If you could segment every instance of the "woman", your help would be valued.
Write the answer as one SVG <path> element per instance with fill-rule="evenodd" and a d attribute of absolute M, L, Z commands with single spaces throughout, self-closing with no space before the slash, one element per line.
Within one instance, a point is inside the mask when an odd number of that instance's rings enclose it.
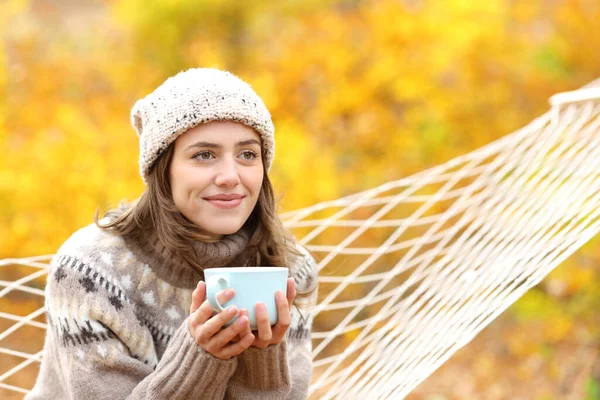
<path fill-rule="evenodd" d="M 317 283 L 315 260 L 284 231 L 275 211 L 274 196 L 268 173 L 274 154 L 274 127 L 268 110 L 250 85 L 228 72 L 200 67 L 176 74 L 134 105 L 130 117 L 140 139 L 140 173 L 148 188 L 131 206 L 123 203 L 100 220 L 74 233 L 61 247 L 51 263 L 46 290 L 46 305 L 48 325 L 43 358 L 37 382 L 27 399 L 142 399 L 305 399 L 312 371 L 310 333 Z M 254 265 L 289 266 L 287 298 L 280 291 L 277 295 L 278 323 L 271 328 L 266 310 L 260 303 L 256 307 L 258 331 L 251 331 L 246 310 L 233 309 L 215 315 L 205 298 L 204 268 Z M 231 290 L 219 293 L 221 303 L 235 295 Z M 227 328 L 224 323 L 237 314 L 239 320 Z M 306 310 L 301 313 L 290 304 L 295 301 Z"/>

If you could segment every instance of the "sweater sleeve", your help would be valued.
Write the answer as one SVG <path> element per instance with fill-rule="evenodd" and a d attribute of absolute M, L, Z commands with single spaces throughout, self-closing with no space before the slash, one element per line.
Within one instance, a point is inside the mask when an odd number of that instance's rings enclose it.
<path fill-rule="evenodd" d="M 223 399 L 228 380 L 236 369 L 237 359 L 223 360 L 214 357 L 197 346 L 188 328 L 187 318 L 176 330 L 159 362 L 150 331 L 136 316 L 134 308 L 128 298 L 113 284 L 114 280 L 91 267 L 75 261 L 67 265 L 52 262 L 46 288 L 46 305 L 48 326 L 40 372 L 34 388 L 26 399 L 58 398 L 81 399 L 178 399 L 197 398 L 200 393 L 203 399 Z"/>
<path fill-rule="evenodd" d="M 313 317 L 312 313 L 316 304 L 318 275 L 314 259 L 307 252 L 305 258 L 290 269 L 298 290 L 302 292 L 311 292 L 300 311 L 293 305 L 291 324 L 284 341 L 277 345 L 272 345 L 264 349 L 251 347 L 239 355 L 237 368 L 228 385 L 226 393 L 226 399 L 294 400 L 302 400 L 308 398 L 308 391 L 312 373 L 312 353 L 311 334 Z"/>

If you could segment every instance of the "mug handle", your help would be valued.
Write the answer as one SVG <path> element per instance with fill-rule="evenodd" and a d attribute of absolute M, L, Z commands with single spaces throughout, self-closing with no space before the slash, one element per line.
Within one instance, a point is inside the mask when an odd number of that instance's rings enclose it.
<path fill-rule="evenodd" d="M 209 303 L 215 312 L 220 312 L 225 310 L 218 301 L 217 296 L 218 292 L 226 289 L 229 285 L 225 277 L 221 275 L 214 275 L 209 278 L 206 282 L 207 290 L 207 299 Z"/>

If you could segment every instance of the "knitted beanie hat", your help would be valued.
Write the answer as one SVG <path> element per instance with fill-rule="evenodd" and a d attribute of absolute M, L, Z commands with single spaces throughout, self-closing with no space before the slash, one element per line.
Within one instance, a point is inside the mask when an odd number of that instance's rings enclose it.
<path fill-rule="evenodd" d="M 140 141 L 140 173 L 145 183 L 150 170 L 154 163 L 165 150 L 179 135 L 200 124 L 212 121 L 236 121 L 255 129 L 261 137 L 265 167 L 269 171 L 274 155 L 274 128 L 270 113 L 263 102 L 250 85 L 230 72 L 211 68 L 192 68 L 169 78 L 151 93 L 136 102 L 131 111 L 131 122 L 136 131 Z"/>

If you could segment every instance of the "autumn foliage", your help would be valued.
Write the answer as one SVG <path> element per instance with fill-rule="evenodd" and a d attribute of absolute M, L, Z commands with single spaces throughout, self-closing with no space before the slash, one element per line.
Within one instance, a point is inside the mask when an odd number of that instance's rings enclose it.
<path fill-rule="evenodd" d="M 134 199 L 144 190 L 137 166 L 138 140 L 128 118 L 132 104 L 171 75 L 186 68 L 200 66 L 226 68 L 251 83 L 272 113 L 276 129 L 276 153 L 272 177 L 284 211 L 343 196 L 418 172 L 488 143 L 519 128 L 548 109 L 547 97 L 560 91 L 573 90 L 600 76 L 600 7 L 595 0 L 530 1 L 310 0 L 305 1 L 171 0 L 118 0 L 92 1 L 4 0 L 0 9 L 0 184 L 0 258 L 50 254 L 75 230 L 90 223 L 97 208 L 104 212 L 123 199 Z M 599 242 L 593 240 L 517 303 L 485 337 L 493 343 L 475 342 L 479 352 L 461 353 L 418 391 L 414 400 L 437 392 L 448 398 L 566 398 L 576 393 L 584 398 L 598 392 L 599 368 L 572 354 L 598 354 L 600 341 Z M 470 375 L 468 386 L 452 385 L 458 370 Z"/>

